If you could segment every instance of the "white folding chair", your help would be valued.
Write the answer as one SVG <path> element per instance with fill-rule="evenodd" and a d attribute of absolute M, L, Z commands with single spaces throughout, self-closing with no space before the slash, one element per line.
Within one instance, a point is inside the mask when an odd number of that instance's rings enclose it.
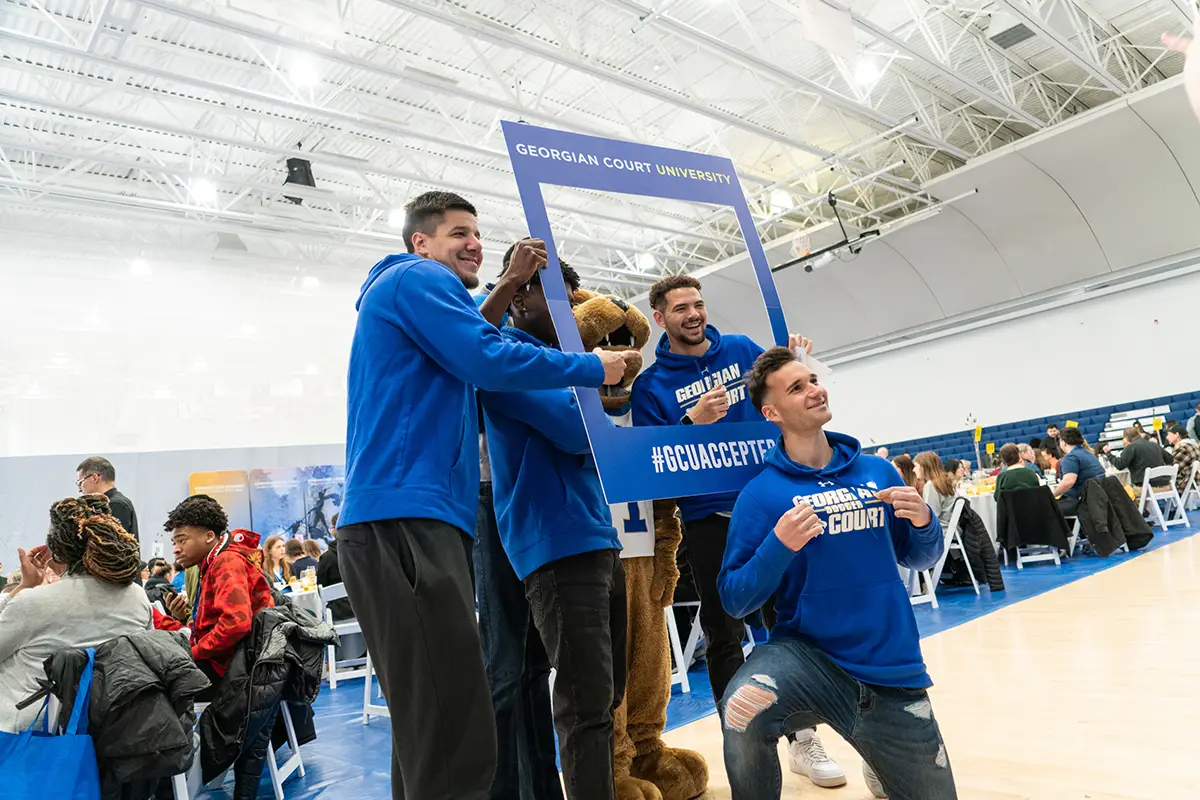
<path fill-rule="evenodd" d="M 1189 479 L 1181 496 L 1182 501 L 1186 512 L 1187 508 L 1194 503 L 1200 506 L 1200 484 L 1198 484 L 1198 478 L 1200 478 L 1200 460 L 1193 463 Z"/>
<path fill-rule="evenodd" d="M 934 609 L 938 608 L 936 592 L 947 558 L 952 550 L 957 550 L 963 556 L 975 593 L 979 594 L 978 581 L 974 575 L 964 549 L 959 529 L 962 512 L 967 502 L 966 498 L 959 497 L 955 501 L 950 518 L 943 531 L 944 545 L 941 556 L 932 568 L 924 570 L 906 569 L 906 582 L 911 604 L 915 606 L 927 603 Z M 924 577 L 924 589 L 919 585 Z"/>
<path fill-rule="evenodd" d="M 674 660 L 674 665 L 671 676 L 671 686 L 679 684 L 683 693 L 690 693 L 690 684 L 687 671 L 688 664 L 684 661 L 684 653 L 672 605 L 663 609 L 664 611 L 671 650 Z"/>
<path fill-rule="evenodd" d="M 375 703 L 372 697 L 372 691 L 374 671 L 369 651 L 367 652 L 365 667 L 364 696 L 362 720 L 363 725 L 368 724 L 372 716 L 391 718 L 388 705 Z"/>
<path fill-rule="evenodd" d="M 1067 557 L 1074 557 L 1081 534 L 1081 524 L 1078 516 L 1064 516 L 1066 520 L 1073 521 L 1071 532 L 1068 538 L 1069 546 Z"/>
<path fill-rule="evenodd" d="M 685 601 L 675 603 L 673 607 L 695 608 L 696 613 L 690 627 L 688 639 L 683 647 L 682 658 L 683 669 L 686 671 L 693 661 L 702 631 L 699 618 L 700 601 Z"/>
<path fill-rule="evenodd" d="M 283 783 L 293 774 L 298 773 L 301 778 L 306 774 L 294 726 L 287 703 L 281 702 L 279 713 L 284 722 L 287 735 L 287 743 L 292 753 L 282 764 L 278 762 L 277 751 L 273 745 L 269 746 L 266 762 L 275 800 L 284 800 Z M 228 769 L 205 786 L 201 786 L 201 773 L 198 735 L 192 766 L 188 772 L 172 776 L 172 787 L 175 800 L 188 800 L 197 796 L 202 788 L 212 790 L 220 789 L 228 774 Z M 196 702 L 195 709 L 197 720 L 209 704 Z"/>
<path fill-rule="evenodd" d="M 1149 512 L 1164 532 L 1171 526 L 1182 524 L 1190 529 L 1190 522 L 1185 512 L 1182 499 L 1176 487 L 1176 481 L 1178 474 L 1178 465 L 1172 465 L 1147 469 L 1144 475 L 1139 505 L 1141 512 L 1145 515 L 1149 506 Z M 1151 480 L 1167 477 L 1168 485 L 1160 487 L 1151 487 Z M 1173 503 L 1173 508 L 1170 513 L 1164 514 L 1160 501 L 1169 501 Z"/>
<path fill-rule="evenodd" d="M 362 628 L 355 618 L 335 622 L 329 603 L 336 600 L 347 598 L 347 593 L 343 582 L 326 587 L 320 587 L 318 591 L 323 608 L 323 617 L 340 637 L 350 634 L 362 634 Z M 367 676 L 366 659 L 337 660 L 337 647 L 330 644 L 327 648 L 327 671 L 330 688 L 335 690 L 338 681 Z M 339 668 L 339 665 L 349 665 L 349 668 Z"/>

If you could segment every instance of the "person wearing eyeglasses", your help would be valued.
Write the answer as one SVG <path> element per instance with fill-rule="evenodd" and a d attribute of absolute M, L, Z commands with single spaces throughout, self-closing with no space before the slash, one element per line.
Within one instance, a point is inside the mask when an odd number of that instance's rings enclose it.
<path fill-rule="evenodd" d="M 86 458 L 77 468 L 76 487 L 82 495 L 102 494 L 108 497 L 112 515 L 121 523 L 122 527 L 136 539 L 139 539 L 137 515 L 132 501 L 115 487 L 116 474 L 115 469 L 109 460 L 99 456 Z"/>

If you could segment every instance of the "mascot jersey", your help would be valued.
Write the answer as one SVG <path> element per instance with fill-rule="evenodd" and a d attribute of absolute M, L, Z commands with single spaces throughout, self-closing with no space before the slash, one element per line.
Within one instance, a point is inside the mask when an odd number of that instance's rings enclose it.
<path fill-rule="evenodd" d="M 514 571 L 521 580 L 542 566 L 562 558 L 603 549 L 621 549 L 591 454 L 590 444 L 574 392 L 568 389 L 531 391 L 480 392 L 485 418 L 499 535 Z M 523 331 L 507 326 L 501 335 L 514 341 L 554 351 Z"/>
<path fill-rule="evenodd" d="M 622 545 L 621 559 L 649 557 L 655 556 L 655 538 L 653 508 L 653 500 L 645 500 L 618 504 L 610 506 L 613 524 L 617 531 Z M 619 427 L 628 427 L 632 425 L 631 414 L 627 413 L 619 417 L 612 418 L 615 425 Z"/>
<path fill-rule="evenodd" d="M 477 517 L 479 476 L 478 423 L 474 387 L 496 391 L 575 385 L 597 387 L 603 383 L 603 363 L 593 354 L 564 353 L 544 347 L 504 340 L 499 331 L 484 320 L 464 285 L 448 267 L 412 254 L 390 255 L 372 268 L 357 303 L 358 316 L 349 363 L 345 494 L 339 522 L 344 525 L 399 518 L 420 518 L 441 520 L 473 536 Z"/>
<path fill-rule="evenodd" d="M 762 417 L 749 400 L 745 383 L 756 359 L 764 350 L 746 336 L 732 334 L 723 336 L 714 326 L 708 325 L 705 332 L 710 345 L 704 356 L 691 356 L 672 353 L 667 335 L 663 334 L 656 348 L 655 362 L 638 377 L 632 389 L 632 409 L 633 425 L 676 425 L 700 396 L 719 385 L 728 387 L 729 413 L 718 422 L 762 422 Z M 686 523 L 716 513 L 730 513 L 738 496 L 734 492 L 681 498 L 677 501 L 682 520 Z"/>
<path fill-rule="evenodd" d="M 930 568 L 943 553 L 943 533 L 935 513 L 926 528 L 915 528 L 874 495 L 880 489 L 904 485 L 894 467 L 883 458 L 861 454 L 858 441 L 846 435 L 826 432 L 834 456 L 824 468 L 814 469 L 793 462 L 779 444 L 767 453 L 767 468 L 748 483 L 739 496 L 732 518 L 718 586 L 724 609 L 737 619 L 758 609 L 774 594 L 777 621 L 770 638 L 799 634 L 810 639 L 852 677 L 867 684 L 921 689 L 932 685 L 922 658 L 914 612 L 896 564 L 919 570 Z M 793 554 L 773 532 L 784 512 L 803 501 L 811 505 L 826 525 L 825 531 Z"/>

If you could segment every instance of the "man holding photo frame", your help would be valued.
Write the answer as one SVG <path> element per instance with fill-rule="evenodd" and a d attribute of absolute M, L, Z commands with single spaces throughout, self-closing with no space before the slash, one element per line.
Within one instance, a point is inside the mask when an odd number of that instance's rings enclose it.
<path fill-rule="evenodd" d="M 634 426 L 697 425 L 757 421 L 763 418 L 747 398 L 745 383 L 762 348 L 747 336 L 722 333 L 709 323 L 700 281 L 689 275 L 673 275 L 654 283 L 648 294 L 655 321 L 664 331 L 656 350 L 656 361 L 639 376 L 632 389 L 632 417 Z M 707 665 L 714 699 L 719 703 L 729 682 L 746 660 L 742 649 L 743 621 L 725 612 L 718 591 L 718 579 L 724 555 L 730 519 L 739 492 L 731 492 L 679 498 L 677 502 L 683 525 L 684 541 L 700 599 L 699 621 L 705 636 Z M 789 765 L 792 771 L 807 777 L 820 787 L 833 788 L 846 784 L 845 772 L 825 752 L 812 727 L 789 735 Z M 789 335 L 789 349 L 811 351 L 812 343 L 800 335 Z"/>

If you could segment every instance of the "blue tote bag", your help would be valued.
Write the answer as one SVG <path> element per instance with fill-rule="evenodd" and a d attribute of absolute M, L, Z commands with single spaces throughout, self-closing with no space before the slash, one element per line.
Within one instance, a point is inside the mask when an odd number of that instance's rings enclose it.
<path fill-rule="evenodd" d="M 36 731 L 37 719 L 24 732 L 17 734 L 0 732 L 0 779 L 4 784 L 3 800 L 97 800 L 101 797 L 99 776 L 93 741 L 87 733 L 88 712 L 94 665 L 95 650 L 90 647 L 87 651 L 88 664 L 81 676 L 71 716 L 66 729 L 60 736 L 49 733 L 48 700 L 44 701 L 39 717 L 43 719 L 43 731 Z"/>

